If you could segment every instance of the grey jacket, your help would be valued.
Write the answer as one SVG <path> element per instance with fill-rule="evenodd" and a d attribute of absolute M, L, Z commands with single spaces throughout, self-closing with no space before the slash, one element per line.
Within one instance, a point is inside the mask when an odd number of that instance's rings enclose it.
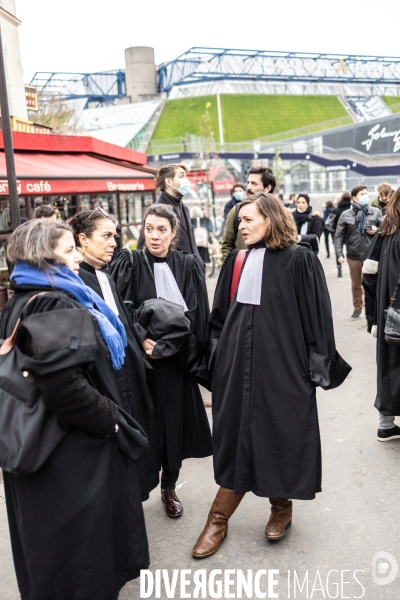
<path fill-rule="evenodd" d="M 134 325 L 137 335 L 142 343 L 146 336 L 158 343 L 153 347 L 152 355 L 160 357 L 167 357 L 176 354 L 185 340 L 190 335 L 190 323 L 185 315 L 183 306 L 160 298 L 161 299 L 150 299 L 143 302 L 136 313 L 138 321 Z"/>
<path fill-rule="evenodd" d="M 347 257 L 354 260 L 364 261 L 369 247 L 375 236 L 367 234 L 362 235 L 358 232 L 356 219 L 357 213 L 354 208 L 350 208 L 342 213 L 339 219 L 336 230 L 334 242 L 336 254 L 338 258 L 343 257 L 343 245 L 347 246 Z M 366 227 L 370 227 L 374 226 L 378 228 L 382 225 L 383 218 L 379 209 L 369 206 L 368 212 L 366 216 Z"/>

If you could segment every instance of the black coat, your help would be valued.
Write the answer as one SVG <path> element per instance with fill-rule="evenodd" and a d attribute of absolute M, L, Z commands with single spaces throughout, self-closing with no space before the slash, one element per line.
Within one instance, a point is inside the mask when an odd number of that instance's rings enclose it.
<path fill-rule="evenodd" d="M 313 347 L 318 353 L 331 358 L 335 356 L 335 344 L 329 294 L 321 265 L 311 250 L 296 244 L 282 250 L 265 252 L 260 306 L 237 303 L 235 295 L 229 305 L 229 294 L 235 258 L 238 251 L 232 251 L 225 261 L 218 282 L 207 334 L 209 348 L 215 359 L 212 376 L 213 446 L 215 480 L 219 485 L 239 493 L 251 491 L 258 496 L 303 499 L 312 499 L 321 489 L 321 451 L 315 387 L 310 378 L 308 364 L 308 347 Z"/>
<path fill-rule="evenodd" d="M 148 372 L 148 379 L 153 401 L 157 424 L 157 433 L 155 439 L 150 438 L 151 445 L 157 445 L 159 460 L 154 466 L 154 472 L 158 474 L 165 445 L 170 471 L 179 469 L 183 459 L 193 457 L 199 458 L 209 456 L 212 452 L 210 428 L 197 382 L 209 388 L 209 374 L 206 368 L 204 354 L 204 346 L 207 322 L 209 314 L 208 298 L 203 273 L 194 257 L 174 250 L 169 253 L 166 259 L 156 259 L 147 251 L 133 251 L 130 258 L 127 250 L 123 250 L 111 265 L 111 274 L 124 301 L 132 301 L 137 309 L 145 301 L 157 297 L 153 278 L 155 260 L 166 260 L 176 280 L 178 286 L 189 310 L 185 314 L 189 320 L 191 332 L 178 353 L 171 357 L 151 360 L 153 370 Z"/>
<path fill-rule="evenodd" d="M 147 337 L 157 342 L 152 351 L 152 355 L 165 358 L 173 355 L 177 353 L 190 332 L 190 322 L 185 316 L 184 307 L 176 303 L 161 298 L 145 300 L 136 311 L 137 321 L 135 328 L 138 336 L 142 343 Z"/>
<path fill-rule="evenodd" d="M 240 204 L 241 200 L 237 200 L 233 197 L 228 201 L 227 201 L 224 207 L 224 211 L 223 218 L 225 223 L 227 218 L 227 217 L 229 213 L 232 208 L 236 207 L 237 204 Z"/>
<path fill-rule="evenodd" d="M 345 199 L 340 201 L 334 210 L 335 216 L 334 228 L 336 231 L 337 224 L 342 213 L 343 212 L 351 208 L 351 200 L 349 199 Z"/>
<path fill-rule="evenodd" d="M 109 280 L 111 289 L 119 312 L 119 316 L 126 330 L 127 336 L 126 359 L 121 369 L 113 371 L 113 376 L 117 385 L 123 408 L 133 416 L 143 428 L 149 436 L 155 427 L 155 420 L 150 393 L 147 383 L 145 367 L 145 355 L 138 343 L 131 325 L 131 321 L 123 300 L 117 290 L 113 279 L 106 273 Z M 151 472 L 147 473 L 146 463 L 151 462 L 152 447 L 148 452 L 136 462 L 142 493 L 142 501 L 147 500 L 152 489 L 158 485 L 158 477 L 151 479 Z M 103 298 L 102 290 L 93 267 L 85 262 L 81 262 L 79 275 L 86 285 L 92 288 L 99 296 Z"/>
<path fill-rule="evenodd" d="M 69 431 L 46 462 L 37 472 L 27 475 L 4 474 L 7 509 L 14 560 L 22 600 L 116 600 L 119 591 L 127 581 L 139 576 L 140 569 L 145 569 L 149 564 L 148 547 L 136 465 L 121 452 L 116 439 L 99 438 L 71 425 Z M 64 293 L 55 291 L 35 299 L 26 307 L 29 297 L 42 290 L 19 288 L 3 312 L 0 327 L 0 337 L 5 338 L 10 334 L 17 318 L 21 315 L 21 320 L 32 314 L 71 308 L 71 320 L 75 309 L 84 307 Z M 107 348 L 103 340 L 96 319 L 94 323 L 98 346 L 86 364 L 79 364 L 90 384 L 108 398 L 122 405 L 114 379 Z M 31 361 L 33 375 L 42 379 L 58 370 L 74 366 L 75 356 L 82 360 L 78 352 L 68 350 L 47 352 L 46 359 Z M 54 342 L 57 348 L 60 341 L 54 330 Z"/>
<path fill-rule="evenodd" d="M 297 232 L 301 237 L 301 241 L 310 244 L 315 254 L 318 254 L 319 250 L 319 240 L 321 236 L 323 228 L 323 223 L 319 213 L 313 213 L 312 207 L 308 207 L 305 213 L 299 213 L 297 209 L 293 212 L 293 217 L 296 224 Z M 301 235 L 302 225 L 306 222 L 307 224 L 307 229 L 305 233 Z"/>
<path fill-rule="evenodd" d="M 375 299 L 374 321 L 377 326 L 377 391 L 375 406 L 382 414 L 389 416 L 400 416 L 400 347 L 388 344 L 384 339 L 385 311 L 390 303 L 390 299 L 394 292 L 399 278 L 400 266 L 400 232 L 393 235 L 376 238 L 372 249 L 373 255 L 371 259 L 378 261 L 378 273 L 374 275 L 363 275 L 363 285 L 369 300 L 370 314 L 372 314 L 371 304 Z M 398 291 L 394 306 L 400 309 L 400 295 Z"/>
<path fill-rule="evenodd" d="M 189 210 L 182 200 L 174 197 L 163 191 L 155 204 L 163 204 L 172 207 L 178 219 L 179 226 L 175 242 L 176 249 L 182 252 L 195 255 L 197 258 L 200 268 L 205 271 L 204 263 L 200 255 L 194 239 L 193 227 L 190 216 Z M 139 240 L 138 249 L 143 249 L 144 245 L 144 237 L 142 232 Z"/>

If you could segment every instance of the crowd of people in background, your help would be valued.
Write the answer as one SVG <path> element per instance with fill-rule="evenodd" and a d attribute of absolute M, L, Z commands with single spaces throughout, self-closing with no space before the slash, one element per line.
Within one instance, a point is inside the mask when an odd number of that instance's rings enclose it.
<path fill-rule="evenodd" d="M 320 257 L 322 235 L 328 259 L 334 247 L 339 278 L 345 262 L 349 265 L 353 303 L 352 321 L 361 318 L 365 302 L 368 330 L 378 338 L 378 390 L 375 405 L 379 412 L 378 441 L 400 438 L 400 428 L 393 422 L 400 411 L 399 345 L 391 356 L 385 330 L 386 308 L 394 306 L 400 270 L 400 189 L 393 193 L 390 184 L 380 183 L 377 197 L 371 201 L 366 185 L 359 185 L 342 195 L 337 203 L 327 201 L 322 211 L 314 209 L 307 193 L 291 194 L 286 203 L 276 193 L 276 177 L 269 167 L 250 167 L 246 183 L 236 182 L 222 213 L 222 230 L 219 234 L 205 206 L 187 207 L 183 199 L 191 187 L 185 164 L 170 164 L 159 169 L 160 198 L 145 212 L 137 250 L 122 246 L 115 218 L 99 206 L 77 214 L 65 225 L 50 205 L 38 206 L 33 219 L 22 224 L 12 234 L 8 244 L 12 295 L 0 318 L 0 371 L 12 379 L 18 372 L 21 388 L 45 406 L 57 431 L 56 438 L 37 432 L 37 445 L 47 446 L 32 468 L 32 460 L 15 465 L 15 447 L 0 451 L 15 568 L 22 600 L 117 600 L 120 589 L 150 564 L 142 503 L 158 485 L 165 516 L 177 520 L 185 510 L 176 492 L 183 460 L 213 456 L 214 477 L 218 488 L 204 527 L 191 552 L 199 560 L 214 555 L 227 535 L 229 520 L 247 492 L 269 499 L 270 513 L 265 529 L 265 538 L 279 541 L 292 523 L 293 500 L 312 500 L 321 489 L 321 449 L 315 388 L 332 389 L 342 384 L 351 369 L 336 349 L 330 297 Z M 210 313 L 205 270 L 212 254 L 220 255 L 222 265 Z M 212 434 L 200 386 L 212 392 Z M 14 370 L 5 373 L 1 355 L 13 357 Z M 24 439 L 21 435 L 18 455 L 24 457 Z"/>

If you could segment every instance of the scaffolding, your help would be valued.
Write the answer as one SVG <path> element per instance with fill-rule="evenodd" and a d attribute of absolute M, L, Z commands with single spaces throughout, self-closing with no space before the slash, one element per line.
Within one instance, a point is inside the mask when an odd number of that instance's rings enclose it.
<path fill-rule="evenodd" d="M 288 52 L 193 47 L 174 60 L 161 64 L 158 69 L 159 79 L 159 91 L 170 93 L 174 87 L 202 86 L 217 82 L 233 82 L 293 84 L 315 84 L 347 86 L 346 95 L 354 85 L 370 89 L 370 95 L 379 94 L 400 95 L 400 57 L 364 56 L 314 53 Z"/>
<path fill-rule="evenodd" d="M 46 104 L 50 99 L 55 97 L 61 100 L 84 100 L 84 109 L 90 102 L 99 105 L 113 104 L 116 98 L 124 98 L 126 94 L 125 79 L 125 72 L 121 70 L 93 73 L 37 72 L 32 79 L 30 84 L 36 87 L 43 103 Z"/>

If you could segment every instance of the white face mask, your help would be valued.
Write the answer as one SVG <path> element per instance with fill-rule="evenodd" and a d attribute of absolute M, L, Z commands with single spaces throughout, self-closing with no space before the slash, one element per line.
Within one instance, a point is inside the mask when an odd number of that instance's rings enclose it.
<path fill-rule="evenodd" d="M 359 196 L 357 200 L 360 205 L 363 206 L 367 206 L 369 203 L 369 195 L 366 193 L 360 196 Z"/>
<path fill-rule="evenodd" d="M 187 195 L 190 192 L 191 188 L 190 182 L 188 178 L 186 177 L 178 180 L 180 184 L 178 188 L 177 188 L 172 185 L 171 186 L 173 189 L 177 191 L 183 196 Z"/>
<path fill-rule="evenodd" d="M 306 212 L 306 211 L 308 207 L 307 207 L 303 209 L 301 209 L 297 207 L 297 211 L 300 213 L 302 213 Z"/>

